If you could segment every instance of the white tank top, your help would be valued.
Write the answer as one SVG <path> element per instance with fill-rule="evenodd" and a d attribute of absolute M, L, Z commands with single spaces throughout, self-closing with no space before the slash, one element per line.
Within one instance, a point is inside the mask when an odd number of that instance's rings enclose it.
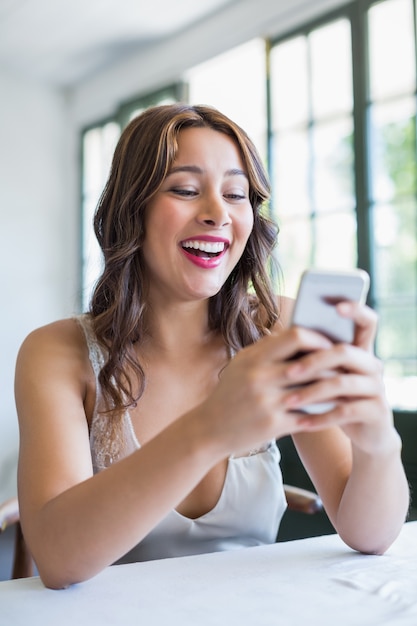
<path fill-rule="evenodd" d="M 221 496 L 212 510 L 196 519 L 190 519 L 173 510 L 132 550 L 117 562 L 132 562 L 205 553 L 268 544 L 275 542 L 279 525 L 287 505 L 284 492 L 281 471 L 279 466 L 280 454 L 274 440 L 246 456 L 230 457 Z M 114 438 L 109 438 L 108 417 L 98 412 L 102 396 L 98 378 L 99 372 L 105 361 L 105 352 L 97 341 L 88 314 L 76 317 L 84 331 L 96 380 L 96 402 L 90 430 L 90 443 L 94 472 L 102 471 L 115 462 L 140 448 L 128 410 L 123 414 Z"/>

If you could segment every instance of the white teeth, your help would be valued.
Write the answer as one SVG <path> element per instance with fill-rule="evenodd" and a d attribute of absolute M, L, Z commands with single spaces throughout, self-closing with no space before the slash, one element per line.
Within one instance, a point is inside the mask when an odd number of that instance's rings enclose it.
<path fill-rule="evenodd" d="M 211 242 L 199 241 L 193 240 L 195 241 L 187 241 L 181 244 L 183 248 L 190 248 L 197 249 L 204 252 L 211 253 L 219 253 L 223 251 L 225 247 L 225 242 Z"/>

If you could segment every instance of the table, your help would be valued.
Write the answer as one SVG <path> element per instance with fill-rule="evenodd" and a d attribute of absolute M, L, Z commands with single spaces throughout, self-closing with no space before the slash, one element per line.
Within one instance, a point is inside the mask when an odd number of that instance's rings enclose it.
<path fill-rule="evenodd" d="M 287 626 L 307 624 L 346 626 L 417 626 L 417 521 L 405 524 L 398 539 L 384 556 L 365 556 L 350 550 L 337 535 L 332 535 L 233 551 L 109 567 L 91 580 L 60 591 L 45 589 L 38 577 L 0 583 L 0 626 L 41 626 L 126 625 L 135 624 L 155 626 Z"/>

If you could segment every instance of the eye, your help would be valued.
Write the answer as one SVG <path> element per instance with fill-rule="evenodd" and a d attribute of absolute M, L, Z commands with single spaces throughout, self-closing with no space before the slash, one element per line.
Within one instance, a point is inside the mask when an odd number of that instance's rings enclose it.
<path fill-rule="evenodd" d="M 233 193 L 227 193 L 229 194 L 224 194 L 225 197 L 229 199 L 236 200 L 242 200 L 246 198 L 247 197 L 243 194 Z"/>
<path fill-rule="evenodd" d="M 231 201 L 236 202 L 242 201 L 247 199 L 247 195 L 243 189 L 234 189 L 226 191 L 223 194 L 224 198 Z"/>
<path fill-rule="evenodd" d="M 176 195 L 178 195 L 184 197 L 193 197 L 197 195 L 197 191 L 189 189 L 175 187 L 170 189 L 170 191 Z"/>

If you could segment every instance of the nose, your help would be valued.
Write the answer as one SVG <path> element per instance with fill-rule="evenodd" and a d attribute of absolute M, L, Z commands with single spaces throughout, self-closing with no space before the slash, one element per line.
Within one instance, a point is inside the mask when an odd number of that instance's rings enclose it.
<path fill-rule="evenodd" d="M 212 227 L 222 227 L 230 224 L 231 220 L 227 203 L 221 194 L 212 193 L 205 198 L 200 207 L 197 219 L 202 224 Z"/>

